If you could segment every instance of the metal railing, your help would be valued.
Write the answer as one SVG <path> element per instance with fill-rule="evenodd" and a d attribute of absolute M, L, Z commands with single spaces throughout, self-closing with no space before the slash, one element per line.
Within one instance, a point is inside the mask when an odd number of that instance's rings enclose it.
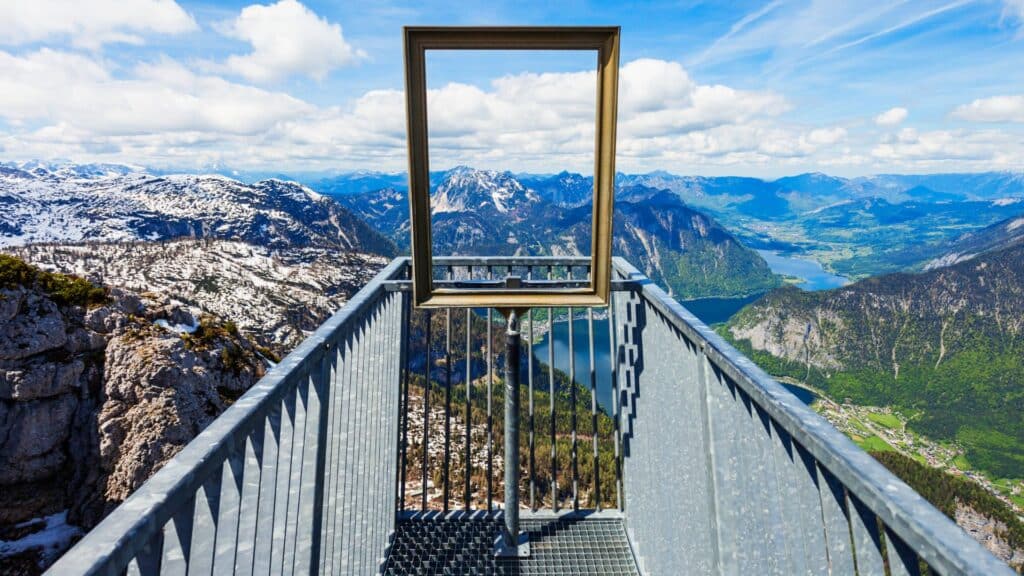
<path fill-rule="evenodd" d="M 1012 571 L 930 504 L 622 259 L 615 259 L 618 279 L 641 283 L 640 288 L 615 300 L 621 376 L 625 522 L 643 569 L 651 574 L 805 574 L 916 575 L 925 564 L 938 574 L 1011 575 Z"/>
<path fill-rule="evenodd" d="M 503 405 L 504 386 L 499 375 L 509 362 L 503 351 L 505 320 L 495 309 L 438 309 L 413 312 L 409 356 L 414 363 L 403 382 L 402 441 L 399 510 L 494 510 L 506 491 L 499 468 L 507 470 L 498 436 L 504 434 L 504 422 L 494 420 L 494 407 Z M 519 321 L 526 340 L 519 363 L 522 381 L 520 415 L 522 467 L 521 501 L 533 512 L 541 508 L 579 510 L 583 508 L 621 508 L 621 475 L 614 390 L 603 390 L 608 400 L 601 406 L 598 400 L 598 373 L 615 374 L 614 343 L 609 339 L 606 350 L 596 350 L 595 333 L 606 339 L 615 332 L 607 308 L 536 308 Z M 526 285 L 569 285 L 588 281 L 589 258 L 481 258 L 435 257 L 434 277 L 447 284 L 502 285 L 506 276 L 515 275 Z M 564 352 L 557 353 L 552 333 L 563 324 L 568 334 Z M 407 291 L 408 281 L 390 281 L 389 288 Z M 538 357 L 533 349 L 541 338 L 547 352 Z M 587 339 L 579 351 L 576 336 L 580 328 Z M 452 392 L 461 391 L 456 411 L 452 405 Z M 453 464 L 455 441 L 464 449 Z M 610 478 L 608 491 L 601 491 L 601 477 Z M 409 419 L 414 418 L 417 433 L 410 436 Z M 590 469 L 584 478 L 580 471 L 581 461 Z M 617 378 L 608 378 L 607 386 L 617 385 Z M 473 429 L 479 433 L 474 451 Z M 587 366 L 577 366 L 577 355 Z M 482 456 L 474 466 L 474 453 Z M 587 443 L 581 455 L 581 438 Z M 440 445 L 433 455 L 430 446 Z M 429 495 L 433 478 L 438 480 Z"/>
<path fill-rule="evenodd" d="M 58 561 L 49 573 L 63 574 L 370 574 L 380 565 L 394 527 L 397 478 L 398 408 L 407 297 L 385 289 L 385 279 L 397 278 L 407 264 L 397 259 L 282 361 Z"/>
<path fill-rule="evenodd" d="M 626 262 L 616 258 L 610 309 L 536 310 L 524 318 L 522 485 L 515 487 L 530 510 L 570 513 L 602 508 L 622 518 L 643 571 L 650 574 L 918 574 L 924 565 L 941 574 L 1013 574 L 1005 565 Z M 490 310 L 412 310 L 408 303 L 408 260 L 396 260 L 51 568 L 56 574 L 306 574 L 373 574 L 387 551 L 397 519 L 421 509 L 472 509 L 493 510 L 501 492 L 501 423 L 492 410 L 501 403 L 499 325 Z M 512 273 L 536 280 L 586 278 L 585 260 L 566 258 L 439 258 L 435 277 L 454 281 Z M 563 355 L 552 344 L 561 320 L 570 320 Z M 578 366 L 576 324 L 586 328 L 585 366 Z"/>

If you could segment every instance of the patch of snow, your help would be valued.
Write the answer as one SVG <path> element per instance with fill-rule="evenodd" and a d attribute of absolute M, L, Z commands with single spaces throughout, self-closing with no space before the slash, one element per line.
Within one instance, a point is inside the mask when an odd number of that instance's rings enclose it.
<path fill-rule="evenodd" d="M 1008 232 L 1013 231 L 1020 227 L 1024 226 L 1024 217 L 1016 219 L 1008 224 L 1006 229 Z"/>
<path fill-rule="evenodd" d="M 1009 197 L 1007 198 L 1000 198 L 992 201 L 992 206 L 1007 206 L 1019 203 L 1024 201 L 1022 198 Z"/>
<path fill-rule="evenodd" d="M 0 539 L 0 559 L 32 550 L 38 549 L 41 557 L 41 565 L 47 565 L 51 563 L 70 546 L 73 539 L 83 534 L 82 529 L 67 523 L 67 509 L 65 511 L 41 518 L 29 520 L 17 525 L 16 528 L 22 528 L 44 521 L 46 526 L 38 531 L 28 534 L 17 540 L 5 541 Z"/>
<path fill-rule="evenodd" d="M 166 319 L 158 319 L 153 322 L 158 326 L 176 334 L 184 333 L 191 334 L 197 330 L 199 326 L 198 321 L 191 325 L 181 324 L 170 324 Z"/>
<path fill-rule="evenodd" d="M 954 252 L 934 259 L 930 261 L 924 266 L 923 271 L 929 271 L 935 269 L 953 265 L 970 259 L 976 256 L 976 254 L 967 253 L 967 254 L 956 253 Z"/>

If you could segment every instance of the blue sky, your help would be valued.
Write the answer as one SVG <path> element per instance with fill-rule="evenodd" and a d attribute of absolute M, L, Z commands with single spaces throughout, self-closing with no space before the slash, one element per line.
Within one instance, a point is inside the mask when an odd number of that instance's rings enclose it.
<path fill-rule="evenodd" d="M 288 172 L 366 169 L 403 170 L 405 165 L 401 26 L 409 24 L 483 25 L 490 24 L 584 25 L 613 24 L 622 26 L 618 168 L 625 171 L 665 170 L 687 174 L 734 174 L 770 177 L 806 171 L 851 175 L 884 172 L 1024 170 L 1024 0 L 928 2 L 509 2 L 465 3 L 443 2 L 203 2 L 163 0 L 92 0 L 80 2 L 0 0 L 0 147 L 0 159 L 59 158 L 198 170 L 216 167 Z M 429 58 L 432 168 L 461 164 L 529 171 L 589 170 L 592 144 L 592 58 L 585 54 L 462 54 Z"/>

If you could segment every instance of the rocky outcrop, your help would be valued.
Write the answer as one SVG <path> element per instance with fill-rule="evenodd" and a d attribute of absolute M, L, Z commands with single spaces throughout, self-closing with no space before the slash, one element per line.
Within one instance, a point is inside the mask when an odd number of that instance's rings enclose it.
<path fill-rule="evenodd" d="M 1019 571 L 1024 569 L 1024 550 L 1014 549 L 1007 541 L 1005 536 L 1006 530 L 1006 524 L 978 512 L 972 508 L 958 502 L 955 512 L 955 520 L 959 525 L 994 555 Z"/>
<path fill-rule="evenodd" d="M 264 359 L 233 325 L 208 316 L 194 319 L 190 311 L 162 296 L 148 293 L 145 298 L 120 290 L 108 289 L 102 302 L 76 300 L 66 288 L 88 286 L 84 281 L 33 269 L 10 257 L 0 256 L 0 332 L 0 529 L 34 524 L 32 520 L 67 511 L 67 523 L 88 530 L 170 459 L 264 373 Z M 3 267 L 16 267 L 15 275 Z"/>

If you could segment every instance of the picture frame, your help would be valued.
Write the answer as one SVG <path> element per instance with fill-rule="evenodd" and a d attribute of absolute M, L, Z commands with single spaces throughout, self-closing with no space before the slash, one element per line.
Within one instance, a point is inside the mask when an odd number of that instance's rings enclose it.
<path fill-rule="evenodd" d="M 413 303 L 418 308 L 463 307 L 524 308 L 543 306 L 607 306 L 609 298 L 611 271 L 612 221 L 614 192 L 619 46 L 620 27 L 404 27 L 404 43 L 410 200 Z M 434 283 L 431 223 L 426 71 L 427 50 L 563 50 L 596 51 L 597 61 L 594 191 L 589 279 L 584 286 L 572 286 L 438 287 Z"/>

